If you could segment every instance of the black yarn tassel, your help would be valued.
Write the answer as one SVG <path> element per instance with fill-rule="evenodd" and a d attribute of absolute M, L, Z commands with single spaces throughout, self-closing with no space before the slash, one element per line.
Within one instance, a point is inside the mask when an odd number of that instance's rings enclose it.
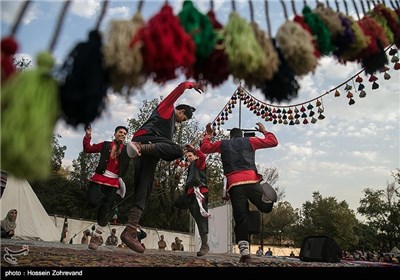
<path fill-rule="evenodd" d="M 286 60 L 283 56 L 280 50 L 276 46 L 275 38 L 273 40 L 273 44 L 279 55 L 280 65 L 278 70 L 275 74 L 271 80 L 265 82 L 260 89 L 264 94 L 266 99 L 272 102 L 278 102 L 289 101 L 294 98 L 297 97 L 298 91 L 300 87 L 296 79 L 293 71 L 288 64 Z"/>
<path fill-rule="evenodd" d="M 373 54 L 368 57 L 362 58 L 361 61 L 362 66 L 364 69 L 366 74 L 370 74 L 371 75 L 379 71 L 386 65 L 388 64 L 388 59 L 381 42 L 379 41 L 381 40 L 377 40 L 377 44 L 379 49 L 379 52 Z"/>
<path fill-rule="evenodd" d="M 107 93 L 107 89 L 109 85 L 109 76 L 107 71 L 103 66 L 103 58 L 101 50 L 102 46 L 102 40 L 101 35 L 98 30 L 94 30 L 89 33 L 89 38 L 87 42 L 81 42 L 77 44 L 70 54 L 60 70 L 59 74 L 61 77 L 60 87 L 61 103 L 61 108 L 63 113 L 63 117 L 67 123 L 75 127 L 81 124 L 92 123 L 96 118 L 100 116 L 105 106 L 105 98 Z"/>

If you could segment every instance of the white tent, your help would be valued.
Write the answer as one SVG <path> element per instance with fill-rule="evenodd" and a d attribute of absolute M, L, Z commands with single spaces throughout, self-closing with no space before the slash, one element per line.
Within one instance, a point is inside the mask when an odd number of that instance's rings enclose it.
<path fill-rule="evenodd" d="M 390 252 L 391 253 L 395 255 L 400 255 L 400 251 L 395 245 Z"/>
<path fill-rule="evenodd" d="M 0 201 L 1 203 L 1 219 L 5 218 L 9 210 L 13 209 L 17 209 L 18 213 L 16 222 L 17 222 L 15 233 L 15 238 L 28 239 L 34 239 L 46 241 L 59 241 L 61 237 L 61 232 L 56 227 L 26 179 L 19 179 L 8 173 L 6 186 Z"/>

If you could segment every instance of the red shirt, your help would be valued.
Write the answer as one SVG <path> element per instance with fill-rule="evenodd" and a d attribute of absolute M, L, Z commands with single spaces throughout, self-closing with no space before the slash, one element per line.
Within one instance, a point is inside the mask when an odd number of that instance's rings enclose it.
<path fill-rule="evenodd" d="M 100 184 L 109 186 L 119 188 L 119 181 L 118 177 L 116 178 L 110 178 L 105 176 L 101 174 L 96 173 L 88 180 L 99 184 Z M 100 153 L 102 150 L 103 146 L 103 142 L 96 144 L 92 144 L 90 143 L 91 139 L 91 137 L 86 137 L 86 135 L 83 139 L 83 148 L 84 152 L 89 153 Z M 118 157 L 116 158 L 112 158 L 110 153 L 110 155 L 109 160 L 106 169 L 107 170 L 115 174 L 119 174 L 119 164 Z M 111 150 L 115 144 L 116 146 L 116 142 L 112 142 L 110 148 Z M 121 143 L 119 148 L 121 149 L 123 148 L 123 144 Z"/>
<path fill-rule="evenodd" d="M 157 107 L 157 111 L 161 118 L 166 119 L 166 120 L 171 118 L 173 113 L 174 113 L 175 108 L 174 104 L 177 100 L 184 92 L 186 89 L 193 88 L 194 82 L 183 82 L 176 87 L 165 99 L 163 99 Z M 148 133 L 148 131 L 144 129 L 140 129 L 134 133 L 133 137 L 137 137 Z"/>
<path fill-rule="evenodd" d="M 262 176 L 253 170 L 242 170 L 238 171 L 235 171 L 225 175 L 227 179 L 227 190 L 234 186 L 238 185 L 254 183 L 260 182 L 262 180 Z M 278 141 L 273 133 L 269 132 L 264 132 L 264 138 L 254 137 L 249 137 L 249 141 L 251 146 L 254 150 L 266 148 L 274 147 L 278 145 Z M 214 142 L 210 142 L 209 136 L 205 136 L 201 144 L 200 150 L 206 154 L 211 153 L 221 153 L 221 148 L 222 140 Z"/>
<path fill-rule="evenodd" d="M 195 160 L 196 167 L 200 170 L 204 170 L 206 167 L 206 158 L 205 154 L 200 151 L 201 150 L 196 150 L 195 152 L 198 157 L 199 158 Z M 209 191 L 208 190 L 205 186 L 200 186 L 200 191 L 201 193 L 205 193 Z M 193 194 L 194 192 L 193 188 L 189 188 L 186 193 L 189 194 Z M 190 164 L 192 164 L 191 162 Z"/>

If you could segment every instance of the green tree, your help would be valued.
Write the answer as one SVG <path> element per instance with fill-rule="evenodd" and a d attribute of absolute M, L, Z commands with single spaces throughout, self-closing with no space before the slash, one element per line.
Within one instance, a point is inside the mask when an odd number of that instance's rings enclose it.
<path fill-rule="evenodd" d="M 399 246 L 400 242 L 400 199 L 399 187 L 396 187 L 396 181 L 399 182 L 399 169 L 397 169 L 397 173 L 392 173 L 395 180 L 394 182 L 387 185 L 386 189 L 380 190 L 375 190 L 368 188 L 364 190 L 365 197 L 360 200 L 360 207 L 357 209 L 360 214 L 366 217 L 369 226 L 377 230 L 380 243 L 379 249 L 383 251 L 388 251 L 395 246 Z"/>
<path fill-rule="evenodd" d="M 62 164 L 62 160 L 64 159 L 65 155 L 65 150 L 68 148 L 65 146 L 61 146 L 58 141 L 58 138 L 61 138 L 62 136 L 58 134 L 53 134 L 52 137 L 52 154 L 51 158 L 52 168 L 53 172 L 59 172 L 61 168 Z"/>
<path fill-rule="evenodd" d="M 303 204 L 301 217 L 297 224 L 293 230 L 293 235 L 294 241 L 297 246 L 301 245 L 303 239 L 308 236 L 317 235 L 325 235 L 333 238 L 343 250 L 346 250 L 359 242 L 354 232 L 354 229 L 358 222 L 356 218 L 353 210 L 349 209 L 348 203 L 345 201 L 337 202 L 336 198 L 332 197 L 323 198 L 319 192 L 313 192 L 313 202 L 308 201 Z"/>
<path fill-rule="evenodd" d="M 297 212 L 288 201 L 278 201 L 274 206 L 273 210 L 269 213 L 263 215 L 264 219 L 264 238 L 272 238 L 275 242 L 275 244 L 280 246 L 283 244 L 292 244 L 291 237 L 291 228 L 299 218 L 299 216 Z"/>
<path fill-rule="evenodd" d="M 24 57 L 16 58 L 14 55 L 13 57 L 13 61 L 15 68 L 19 71 L 23 71 L 30 67 L 32 61 L 28 58 Z"/>
<path fill-rule="evenodd" d="M 53 151 L 51 160 L 53 172 L 47 180 L 30 182 L 32 188 L 38 197 L 44 207 L 49 214 L 53 214 L 73 216 L 77 217 L 79 212 L 79 204 L 76 198 L 80 196 L 80 191 L 78 187 L 65 176 L 65 172 L 61 172 L 61 164 L 65 154 L 66 146 L 61 146 L 57 139 L 62 137 L 59 135 L 53 135 L 52 140 L 52 151 Z"/>
<path fill-rule="evenodd" d="M 354 231 L 358 238 L 358 243 L 352 247 L 351 246 L 349 251 L 353 251 L 360 250 L 364 251 L 364 252 L 377 250 L 378 247 L 379 249 L 380 242 L 379 237 L 378 230 L 370 225 L 364 223 L 358 222 L 355 228 L 354 227 Z"/>

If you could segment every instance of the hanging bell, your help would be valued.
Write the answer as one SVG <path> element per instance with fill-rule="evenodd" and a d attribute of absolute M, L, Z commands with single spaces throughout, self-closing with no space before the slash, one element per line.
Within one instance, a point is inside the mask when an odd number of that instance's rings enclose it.
<path fill-rule="evenodd" d="M 310 117 L 314 116 L 315 112 L 314 111 L 310 111 L 309 115 Z"/>
<path fill-rule="evenodd" d="M 301 123 L 300 122 L 299 119 L 296 119 L 295 121 L 295 125 L 296 123 L 297 125 Z"/>
<path fill-rule="evenodd" d="M 389 80 L 391 77 L 389 73 L 385 72 L 384 74 L 384 78 L 385 80 Z"/>
<path fill-rule="evenodd" d="M 387 71 L 391 69 L 390 68 L 386 66 L 385 66 L 381 68 L 380 71 L 382 73 Z"/>
<path fill-rule="evenodd" d="M 395 48 L 391 48 L 389 52 L 389 55 L 393 56 L 393 55 L 397 54 L 398 50 Z"/>
<path fill-rule="evenodd" d="M 358 75 L 355 81 L 359 83 L 363 82 L 363 78 L 359 76 Z"/>
<path fill-rule="evenodd" d="M 313 124 L 315 124 L 317 121 L 318 120 L 314 117 L 312 117 L 311 122 Z"/>
<path fill-rule="evenodd" d="M 318 109 L 318 113 L 320 113 L 324 112 L 324 108 L 323 107 L 319 107 Z"/>
<path fill-rule="evenodd" d="M 308 124 L 308 120 L 306 119 L 304 119 L 303 122 L 303 124 Z"/>
<path fill-rule="evenodd" d="M 352 86 L 348 84 L 347 83 L 344 89 L 346 91 L 353 89 L 352 88 Z"/>
<path fill-rule="evenodd" d="M 283 122 L 284 125 L 287 125 L 288 123 L 289 122 L 285 119 Z"/>
<path fill-rule="evenodd" d="M 359 94 L 359 97 L 362 98 L 366 97 L 366 92 L 363 90 L 361 90 Z"/>
<path fill-rule="evenodd" d="M 353 93 L 349 91 L 346 96 L 348 98 L 352 98 L 353 97 Z"/>
<path fill-rule="evenodd" d="M 395 63 L 399 62 L 399 57 L 394 55 L 391 59 L 392 64 L 393 63 Z"/>
<path fill-rule="evenodd" d="M 326 116 L 322 115 L 322 112 L 318 117 L 319 120 L 323 120 L 325 117 Z"/>
<path fill-rule="evenodd" d="M 374 90 L 379 88 L 379 84 L 375 82 L 373 82 L 372 87 L 373 91 Z"/>
<path fill-rule="evenodd" d="M 336 90 L 334 95 L 335 97 L 339 97 L 340 96 L 340 92 L 337 90 Z"/>
<path fill-rule="evenodd" d="M 373 82 L 379 79 L 374 75 L 371 75 L 369 79 L 369 82 Z"/>
<path fill-rule="evenodd" d="M 322 102 L 318 99 L 317 98 L 316 105 L 318 107 L 322 105 Z"/>
<path fill-rule="evenodd" d="M 360 83 L 358 87 L 358 91 L 360 91 L 364 89 L 365 87 L 365 85 L 361 83 Z"/>
<path fill-rule="evenodd" d="M 353 100 L 351 97 L 348 104 L 351 105 L 355 104 L 354 98 Z"/>

